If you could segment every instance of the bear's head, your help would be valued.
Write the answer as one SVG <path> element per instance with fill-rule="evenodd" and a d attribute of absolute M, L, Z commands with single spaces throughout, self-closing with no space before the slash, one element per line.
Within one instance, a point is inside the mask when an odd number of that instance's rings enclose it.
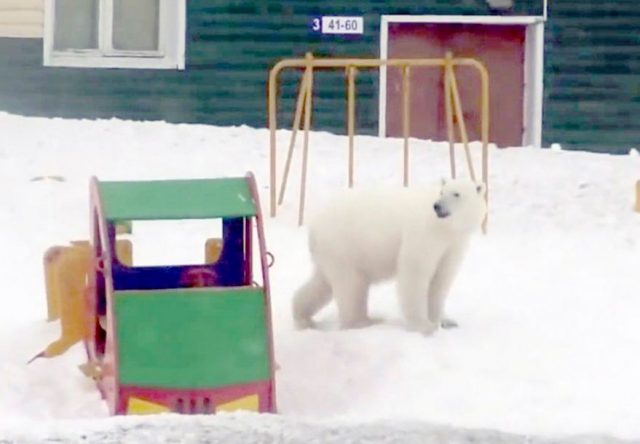
<path fill-rule="evenodd" d="M 485 217 L 487 210 L 485 195 L 486 193 L 486 186 L 482 183 L 477 183 L 468 179 L 454 179 L 446 180 L 442 179 L 440 186 L 440 192 L 439 196 L 433 205 L 433 209 L 438 219 L 446 223 L 456 230 L 467 231 L 472 230 L 480 226 Z"/>

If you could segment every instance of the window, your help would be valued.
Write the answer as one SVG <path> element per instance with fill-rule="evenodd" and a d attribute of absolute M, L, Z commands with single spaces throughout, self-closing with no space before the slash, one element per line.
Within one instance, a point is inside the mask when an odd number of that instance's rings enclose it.
<path fill-rule="evenodd" d="M 186 21 L 186 0 L 45 0 L 44 66 L 121 68 L 184 69 Z"/>
<path fill-rule="evenodd" d="M 220 246 L 223 238 L 223 219 L 188 219 L 186 220 L 136 220 L 130 221 L 130 229 L 125 233 L 116 233 L 116 240 L 129 240 L 132 244 L 132 267 L 159 266 L 202 265 L 215 262 L 215 260 L 206 260 L 207 256 L 213 252 L 207 249 L 207 241 L 220 240 Z M 123 257 L 119 257 L 120 262 L 126 263 Z"/>

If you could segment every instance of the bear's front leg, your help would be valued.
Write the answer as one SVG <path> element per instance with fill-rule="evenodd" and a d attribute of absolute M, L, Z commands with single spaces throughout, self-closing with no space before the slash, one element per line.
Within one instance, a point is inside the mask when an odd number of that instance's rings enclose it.
<path fill-rule="evenodd" d="M 426 297 L 434 267 L 430 263 L 425 262 L 424 258 L 413 255 L 408 252 L 401 252 L 398 262 L 397 281 L 397 288 L 400 306 L 402 312 L 408 325 L 409 331 L 417 331 L 429 336 L 438 329 L 439 325 L 433 322 L 428 318 L 427 301 Z"/>
<path fill-rule="evenodd" d="M 445 253 L 436 270 L 429 286 L 428 301 L 428 317 L 431 322 L 442 326 L 442 328 L 448 329 L 458 327 L 457 321 L 444 316 L 444 307 L 446 298 L 460 267 L 465 249 L 464 244 L 455 246 Z"/>
<path fill-rule="evenodd" d="M 460 325 L 455 320 L 447 317 L 443 317 L 440 323 L 441 327 L 444 329 L 451 329 L 456 328 Z"/>

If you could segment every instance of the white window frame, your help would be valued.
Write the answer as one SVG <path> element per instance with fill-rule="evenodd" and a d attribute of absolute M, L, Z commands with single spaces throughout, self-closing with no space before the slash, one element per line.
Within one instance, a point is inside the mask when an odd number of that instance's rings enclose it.
<path fill-rule="evenodd" d="M 158 45 L 159 51 L 134 51 L 113 49 L 112 45 L 113 19 L 113 0 L 99 0 L 98 39 L 98 49 L 54 50 L 55 12 L 55 0 L 44 0 L 44 27 L 43 56 L 44 66 L 61 67 L 104 68 L 161 69 L 170 69 L 185 70 L 186 14 L 186 0 L 160 0 Z"/>
<path fill-rule="evenodd" d="M 523 128 L 522 145 L 527 146 L 541 147 L 542 143 L 543 80 L 544 68 L 544 26 L 547 4 L 546 0 L 544 1 L 544 16 L 466 16 L 458 15 L 454 16 L 434 15 L 381 15 L 380 50 L 380 59 L 388 59 L 388 32 L 390 23 L 441 23 L 454 24 L 461 23 L 503 25 L 521 25 L 526 26 L 525 41 L 523 116 Z M 380 67 L 379 101 L 379 137 L 386 137 L 387 72 L 386 67 Z"/>

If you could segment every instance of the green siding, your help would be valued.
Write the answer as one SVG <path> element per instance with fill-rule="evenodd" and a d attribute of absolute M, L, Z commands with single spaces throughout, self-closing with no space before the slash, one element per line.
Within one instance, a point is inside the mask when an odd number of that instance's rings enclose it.
<path fill-rule="evenodd" d="M 543 123 L 545 144 L 560 142 L 565 148 L 604 151 L 614 153 L 625 153 L 632 147 L 640 144 L 640 74 L 640 6 L 636 0 L 582 0 L 579 6 L 571 0 L 549 1 L 549 20 L 546 30 L 546 59 L 544 116 Z"/>
<path fill-rule="evenodd" d="M 256 127 L 266 127 L 266 81 L 269 68 L 281 58 L 303 56 L 306 51 L 327 56 L 377 56 L 379 52 L 379 23 L 381 14 L 491 14 L 484 0 L 400 0 L 390 1 L 264 0 L 188 0 L 187 70 L 182 72 L 174 71 L 56 68 L 42 68 L 42 44 L 41 40 L 0 39 L 0 109 L 20 114 L 64 117 L 141 119 L 224 125 L 246 124 Z M 317 75 L 315 128 L 343 132 L 344 118 L 344 93 L 340 75 L 324 74 Z M 324 14 L 352 14 L 365 16 L 365 33 L 363 37 L 347 38 L 338 36 L 322 37 L 309 31 L 311 17 Z M 358 108 L 358 127 L 361 132 L 373 133 L 377 128 L 377 76 L 372 72 L 363 72 L 358 78 L 358 90 L 361 97 Z M 519 0 L 515 9 L 517 14 L 540 14 L 541 0 Z M 288 128 L 291 124 L 291 101 L 283 101 L 280 123 Z M 294 86 L 285 86 L 282 91 L 284 98 L 296 95 Z"/>
<path fill-rule="evenodd" d="M 115 293 L 116 334 L 118 347 L 119 379 L 121 384 L 148 387 L 183 389 L 208 388 L 266 380 L 270 379 L 270 361 L 265 316 L 264 296 L 260 288 L 244 288 L 220 290 L 184 289 L 152 292 L 132 291 Z"/>
<path fill-rule="evenodd" d="M 303 56 L 307 50 L 321 56 L 378 56 L 380 14 L 492 14 L 484 0 L 368 0 L 359 2 L 318 0 L 188 0 L 187 70 L 183 71 L 42 68 L 42 41 L 35 39 L 0 39 L 0 110 L 29 115 L 90 118 L 120 118 L 266 127 L 266 81 L 269 68 L 281 58 Z M 572 0 L 549 0 L 549 22 L 546 26 L 544 129 L 544 143 L 560 142 L 567 148 L 599 150 L 620 153 L 640 143 L 640 10 L 637 0 L 583 0 L 578 4 Z M 344 133 L 344 80 L 341 75 L 324 72 L 316 75 L 314 128 Z M 358 75 L 357 129 L 361 133 L 376 134 L 378 113 L 377 99 L 378 81 L 376 72 L 364 71 Z M 312 16 L 347 13 L 365 17 L 365 34 L 358 37 L 322 36 L 309 32 L 309 22 Z M 285 83 L 279 121 L 281 127 L 290 127 L 295 87 L 293 82 Z M 541 15 L 542 0 L 515 0 L 515 15 Z M 298 74 L 284 74 L 285 81 L 296 80 Z"/>
<path fill-rule="evenodd" d="M 106 220 L 118 221 L 139 220 L 200 219 L 224 217 L 239 217 L 256 215 L 256 209 L 246 179 L 240 178 L 225 178 L 223 179 L 174 180 L 127 182 L 99 182 L 99 188 Z"/>
<path fill-rule="evenodd" d="M 190 23 L 194 32 L 202 38 L 198 51 L 204 51 L 204 64 L 227 73 L 231 94 L 234 101 L 227 113 L 240 115 L 244 122 L 257 127 L 266 126 L 266 83 L 269 69 L 281 58 L 303 57 L 307 50 L 318 56 L 351 57 L 377 57 L 379 53 L 379 27 L 381 14 L 491 14 L 484 0 L 436 0 L 417 2 L 408 0 L 386 1 L 363 1 L 291 0 L 278 2 L 254 0 L 227 2 L 196 1 L 191 3 Z M 343 134 L 346 110 L 344 77 L 338 72 L 316 72 L 314 92 L 314 128 Z M 360 133 L 377 134 L 378 112 L 378 74 L 373 70 L 359 72 L 356 84 L 358 94 L 357 129 Z M 337 15 L 364 15 L 365 33 L 358 37 L 324 36 L 311 32 L 309 27 L 312 16 Z M 288 71 L 283 74 L 278 121 L 280 127 L 291 128 L 294 101 L 299 74 Z M 541 1 L 518 1 L 517 13 L 542 13 L 536 9 Z M 200 66 L 191 47 L 189 57 L 192 68 Z"/>

